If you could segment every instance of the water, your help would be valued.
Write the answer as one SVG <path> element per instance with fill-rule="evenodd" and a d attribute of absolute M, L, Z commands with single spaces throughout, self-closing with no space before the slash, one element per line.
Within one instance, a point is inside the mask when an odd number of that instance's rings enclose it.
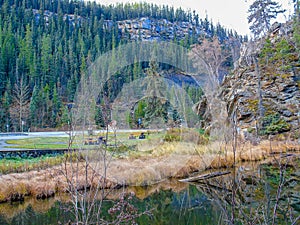
<path fill-rule="evenodd" d="M 199 192 L 195 186 L 189 185 L 183 190 L 177 193 L 171 190 L 162 190 L 154 193 L 143 199 L 134 198 L 132 203 L 141 211 L 145 210 L 146 208 L 151 209 L 153 214 L 151 217 L 147 216 L 142 216 L 137 220 L 138 224 L 155 224 L 159 225 L 180 224 L 186 225 L 187 224 L 217 224 L 219 217 L 219 213 L 218 211 L 211 201 L 209 201 L 205 195 Z M 63 203 L 57 199 L 52 199 L 41 201 L 30 199 L 21 204 L 2 204 L 0 207 L 0 225 L 46 225 L 57 224 L 60 222 L 63 224 L 67 223 L 72 218 L 72 214 L 66 210 L 70 205 Z M 103 209 L 109 209 L 106 205 Z"/>
<path fill-rule="evenodd" d="M 231 217 L 232 206 L 230 202 L 232 196 L 227 184 L 234 180 L 238 182 L 244 178 L 245 183 L 238 183 L 235 210 L 237 217 L 242 212 L 247 215 L 236 219 L 236 224 L 245 224 L 245 221 L 256 220 L 253 224 L 263 223 L 271 224 L 272 218 L 273 207 L 276 201 L 276 196 L 279 179 L 278 178 L 279 170 L 273 167 L 267 166 L 263 166 L 249 174 L 243 174 L 243 178 L 233 177 L 231 172 L 227 177 L 221 176 L 215 183 L 211 183 L 204 185 L 191 185 L 179 182 L 175 180 L 168 180 L 153 186 L 143 187 L 131 187 L 124 190 L 118 190 L 109 197 L 117 200 L 121 192 L 135 193 L 135 197 L 130 202 L 136 207 L 139 212 L 143 212 L 147 209 L 152 209 L 153 216 L 141 216 L 136 222 L 142 225 L 196 225 L 226 224 L 225 220 Z M 74 221 L 72 215 L 69 210 L 71 206 L 66 195 L 62 195 L 46 200 L 36 200 L 32 198 L 26 199 L 24 203 L 4 204 L 0 204 L 0 225 L 38 225 L 65 224 L 69 221 Z M 293 219 L 300 215 L 300 204 L 299 159 L 296 167 L 288 167 L 285 172 L 285 181 L 278 204 L 280 208 L 277 213 L 275 224 L 292 224 Z M 107 202 L 102 209 L 102 215 L 108 220 L 113 219 L 108 212 L 112 206 L 112 202 Z M 294 224 L 300 224 L 299 221 Z"/>

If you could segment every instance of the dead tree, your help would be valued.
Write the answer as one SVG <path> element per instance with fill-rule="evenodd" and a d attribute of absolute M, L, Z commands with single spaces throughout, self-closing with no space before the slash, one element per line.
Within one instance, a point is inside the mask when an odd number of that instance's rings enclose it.
<path fill-rule="evenodd" d="M 17 123 L 18 125 L 19 131 L 23 132 L 23 126 L 25 122 L 27 119 L 29 112 L 30 94 L 30 90 L 28 85 L 27 85 L 23 76 L 21 76 L 16 82 L 14 86 L 13 93 L 13 98 L 12 96 L 13 101 L 11 106 L 9 110 L 11 116 L 16 125 Z"/>

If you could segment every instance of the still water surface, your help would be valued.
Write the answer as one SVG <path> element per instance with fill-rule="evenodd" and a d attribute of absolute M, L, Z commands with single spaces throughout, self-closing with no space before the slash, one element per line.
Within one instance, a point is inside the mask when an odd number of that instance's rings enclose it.
<path fill-rule="evenodd" d="M 151 217 L 143 216 L 137 220 L 138 224 L 144 225 L 153 224 L 165 225 L 174 224 L 180 224 L 184 225 L 189 224 L 201 224 L 205 225 L 212 224 L 218 224 L 219 212 L 217 208 L 205 195 L 198 191 L 196 187 L 192 185 L 187 185 L 184 189 L 179 191 L 165 190 L 156 191 L 143 199 L 135 198 L 133 199 L 133 203 L 138 209 L 143 210 L 147 207 L 153 209 L 153 214 Z M 0 207 L 0 225 L 56 225 L 60 222 L 63 224 L 67 223 L 71 218 L 71 213 L 67 211 L 68 204 L 53 198 L 54 199 L 42 200 L 38 201 L 33 199 L 27 199 L 23 204 L 2 204 Z M 139 187 L 136 192 L 144 192 Z"/>
<path fill-rule="evenodd" d="M 131 203 L 142 213 L 146 209 L 152 209 L 153 216 L 143 216 L 136 220 L 139 225 L 200 225 L 225 224 L 222 215 L 225 208 L 225 214 L 228 207 L 228 196 L 230 201 L 231 196 L 230 191 L 232 185 L 227 189 L 230 180 L 245 180 L 239 184 L 241 199 L 237 193 L 236 200 L 238 205 L 237 209 L 242 208 L 244 213 L 249 214 L 247 221 L 255 216 L 259 216 L 257 221 L 265 221 L 266 215 L 261 212 L 269 212 L 270 219 L 272 219 L 272 207 L 265 207 L 274 205 L 276 201 L 276 196 L 278 189 L 280 171 L 278 167 L 270 166 L 244 166 L 240 168 L 256 168 L 250 171 L 243 170 L 242 174 L 235 176 L 230 175 L 221 177 L 221 181 L 216 189 L 215 184 L 211 184 L 210 188 L 199 186 L 191 185 L 173 180 L 167 180 L 152 186 L 144 187 L 130 187 L 124 190 L 118 190 L 109 197 L 112 199 L 117 199 L 123 191 L 136 194 Z M 70 212 L 70 204 L 66 195 L 63 195 L 45 200 L 38 200 L 31 198 L 25 199 L 24 203 L 0 204 L 0 225 L 49 225 L 66 224 L 69 220 L 74 221 Z M 298 157 L 290 166 L 286 166 L 283 179 L 284 183 L 280 194 L 278 216 L 275 224 L 292 224 L 291 222 L 300 215 L 300 160 Z M 110 200 L 102 209 L 102 215 L 108 216 L 108 210 L 112 205 Z M 244 224 L 245 220 L 240 219 L 238 224 Z M 294 224 L 300 224 L 299 220 Z"/>

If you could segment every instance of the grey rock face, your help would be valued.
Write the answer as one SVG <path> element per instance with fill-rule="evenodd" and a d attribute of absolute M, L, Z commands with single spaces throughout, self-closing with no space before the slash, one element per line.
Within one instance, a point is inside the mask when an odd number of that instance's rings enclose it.
<path fill-rule="evenodd" d="M 265 39 L 243 45 L 241 49 L 241 57 L 233 73 L 225 78 L 220 91 L 220 96 L 225 103 L 226 101 L 228 115 L 230 118 L 235 112 L 238 122 L 238 127 L 243 130 L 254 130 L 259 120 L 268 125 L 268 132 L 275 130 L 274 133 L 292 131 L 292 133 L 298 132 L 300 134 L 300 72 L 299 55 L 295 52 L 291 61 L 287 61 L 284 65 L 290 67 L 283 69 L 277 65 L 280 59 L 267 65 L 262 63 L 259 59 L 263 47 L 266 42 L 267 37 L 275 47 L 278 42 L 284 38 L 289 38 L 292 42 L 291 24 L 281 25 L 276 23 L 273 30 Z M 263 110 L 263 114 L 264 118 L 259 118 L 260 114 L 258 109 L 260 104 L 259 97 L 259 92 L 261 95 L 261 99 Z M 254 57 L 258 58 L 259 67 L 259 77 L 255 70 Z M 199 101 L 198 108 L 198 112 L 203 114 L 205 105 Z M 259 78 L 261 90 L 259 90 Z"/>

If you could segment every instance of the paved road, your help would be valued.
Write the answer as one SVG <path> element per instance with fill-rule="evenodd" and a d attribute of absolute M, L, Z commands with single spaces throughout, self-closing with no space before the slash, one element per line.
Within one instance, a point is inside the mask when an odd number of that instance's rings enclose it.
<path fill-rule="evenodd" d="M 9 146 L 15 146 L 6 143 L 7 140 L 26 139 L 28 138 L 47 137 L 68 137 L 68 134 L 65 132 L 32 132 L 28 133 L 24 133 L 24 135 L 20 135 L 20 134 L 15 135 L 12 133 L 9 135 L 2 136 L 0 133 L 0 151 L 3 150 L 18 150 L 20 149 L 14 148 L 6 148 Z"/>
<path fill-rule="evenodd" d="M 7 149 L 12 150 L 20 150 L 16 148 L 6 148 L 9 146 L 13 146 L 6 143 L 7 140 L 12 140 L 29 138 L 46 137 L 67 137 L 69 136 L 68 132 L 60 131 L 58 132 L 36 132 L 24 133 L 24 135 L 19 135 L 21 134 L 14 135 L 13 133 L 9 135 L 7 135 L 4 133 L 5 136 L 1 136 L 1 133 L 0 136 L 0 151 L 3 150 Z M 139 133 L 150 131 L 154 131 L 154 130 L 138 129 L 128 129 L 124 130 L 117 130 L 117 133 L 122 133 L 141 132 Z M 94 133 L 97 133 L 106 132 L 105 130 L 95 130 Z M 74 132 L 74 134 L 82 134 L 82 131 L 76 131 L 78 132 Z M 157 131 L 162 131 L 160 130 L 156 130 Z M 109 130 L 110 132 L 113 130 Z M 85 132 L 86 134 L 88 133 L 86 132 Z"/>

